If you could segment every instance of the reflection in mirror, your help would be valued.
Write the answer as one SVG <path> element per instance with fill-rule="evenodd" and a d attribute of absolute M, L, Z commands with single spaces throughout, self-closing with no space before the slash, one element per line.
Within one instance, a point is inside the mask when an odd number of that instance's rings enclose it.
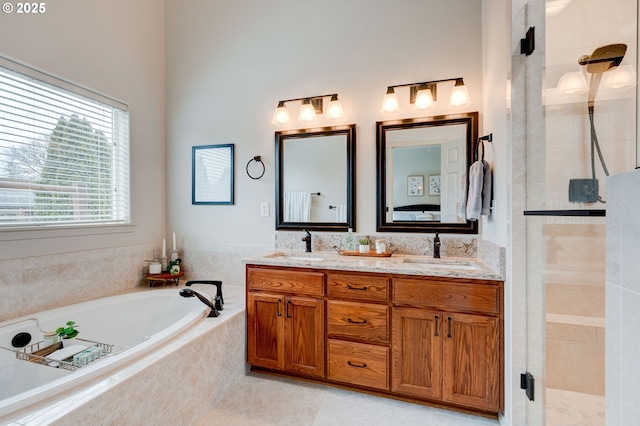
<path fill-rule="evenodd" d="M 308 130 L 297 130 L 276 132 L 276 171 L 278 178 L 276 189 L 276 229 L 297 229 L 347 231 L 349 227 L 355 230 L 355 210 L 353 201 L 355 196 L 355 125 L 348 125 Z"/>
<path fill-rule="evenodd" d="M 479 115 L 475 112 L 462 114 L 383 122 L 377 122 L 377 151 L 378 159 L 377 182 L 378 198 L 377 231 L 420 232 L 477 233 L 477 223 L 460 218 L 457 213 L 463 196 L 461 182 L 470 165 L 478 134 L 477 121 Z"/>

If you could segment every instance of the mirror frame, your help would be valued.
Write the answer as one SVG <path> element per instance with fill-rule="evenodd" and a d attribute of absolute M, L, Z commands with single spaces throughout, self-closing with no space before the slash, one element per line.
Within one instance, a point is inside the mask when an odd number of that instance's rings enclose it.
<path fill-rule="evenodd" d="M 386 187 L 387 183 L 386 172 L 386 132 L 390 130 L 406 129 L 463 124 L 467 124 L 466 137 L 467 170 L 471 164 L 475 154 L 476 146 L 475 142 L 478 138 L 478 112 L 465 113 L 435 116 L 430 117 L 377 122 L 376 127 L 377 183 L 376 191 L 377 195 L 377 216 L 376 223 L 378 232 L 412 232 L 433 233 L 438 232 L 449 233 L 478 234 L 478 221 L 466 221 L 466 223 L 442 223 L 401 221 L 386 222 L 386 205 Z"/>
<path fill-rule="evenodd" d="M 356 124 L 309 129 L 303 129 L 280 131 L 275 132 L 275 144 L 276 158 L 275 162 L 276 174 L 276 204 L 275 208 L 276 224 L 276 230 L 300 230 L 305 229 L 309 230 L 322 231 L 347 232 L 349 228 L 356 231 L 356 205 L 355 201 L 356 187 L 356 162 L 355 158 L 356 146 Z M 283 163 L 284 155 L 284 145 L 287 140 L 323 136 L 334 136 L 337 135 L 346 135 L 347 198 L 346 202 L 347 210 L 347 222 L 284 222 L 284 167 Z"/>

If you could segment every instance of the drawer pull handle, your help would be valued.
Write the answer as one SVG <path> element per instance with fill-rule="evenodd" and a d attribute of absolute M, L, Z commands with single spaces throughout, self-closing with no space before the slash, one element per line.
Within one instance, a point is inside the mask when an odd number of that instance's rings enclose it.
<path fill-rule="evenodd" d="M 450 338 L 452 338 L 452 333 L 451 335 L 452 327 L 452 318 L 450 317 L 448 317 L 448 333 L 447 337 Z"/>
<path fill-rule="evenodd" d="M 348 361 L 348 365 L 353 367 L 360 368 L 366 368 L 367 366 L 367 364 L 366 363 L 360 364 L 353 363 L 350 361 Z"/>
<path fill-rule="evenodd" d="M 291 318 L 289 311 L 289 306 L 291 303 L 291 302 L 289 299 L 286 303 L 285 310 L 286 310 L 285 317 L 287 318 Z"/>
<path fill-rule="evenodd" d="M 367 290 L 367 286 L 361 287 L 354 287 L 349 284 L 347 285 L 347 289 L 352 290 L 358 290 L 365 291 Z"/>
<path fill-rule="evenodd" d="M 281 301 L 282 300 L 278 298 L 277 301 L 277 316 L 280 317 L 282 315 L 280 307 Z"/>
<path fill-rule="evenodd" d="M 439 317 L 437 314 L 435 317 L 435 331 L 434 336 L 439 336 L 438 332 L 439 328 Z"/>
<path fill-rule="evenodd" d="M 350 319 L 352 318 L 347 318 L 347 322 L 349 323 L 356 324 L 367 324 L 367 320 L 357 321 Z"/>

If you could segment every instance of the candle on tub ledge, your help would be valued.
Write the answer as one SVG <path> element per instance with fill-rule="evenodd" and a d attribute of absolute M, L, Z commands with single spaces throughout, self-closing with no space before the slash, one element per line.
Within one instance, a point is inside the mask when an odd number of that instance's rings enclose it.
<path fill-rule="evenodd" d="M 172 250 L 175 251 L 176 249 L 176 234 L 174 230 L 172 237 Z"/>

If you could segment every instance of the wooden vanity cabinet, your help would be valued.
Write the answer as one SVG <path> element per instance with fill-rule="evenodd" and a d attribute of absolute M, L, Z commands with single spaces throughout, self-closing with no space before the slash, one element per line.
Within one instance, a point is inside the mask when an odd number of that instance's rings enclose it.
<path fill-rule="evenodd" d="M 312 377 L 323 378 L 325 371 L 324 318 L 324 274 L 315 272 L 280 270 L 247 267 L 247 316 L 248 322 L 247 339 L 248 360 L 250 364 L 255 366 L 299 374 Z"/>
<path fill-rule="evenodd" d="M 496 412 L 502 409 L 503 392 L 502 373 L 502 282 L 475 280 L 469 283 L 428 278 L 398 278 L 393 281 L 394 299 L 392 334 L 392 391 L 411 396 L 438 399 L 461 406 Z"/>
<path fill-rule="evenodd" d="M 503 285 L 501 281 L 278 267 L 247 265 L 248 361 L 254 367 L 309 377 L 366 391 L 416 401 L 429 401 L 443 406 L 486 413 L 497 413 L 503 409 Z"/>

